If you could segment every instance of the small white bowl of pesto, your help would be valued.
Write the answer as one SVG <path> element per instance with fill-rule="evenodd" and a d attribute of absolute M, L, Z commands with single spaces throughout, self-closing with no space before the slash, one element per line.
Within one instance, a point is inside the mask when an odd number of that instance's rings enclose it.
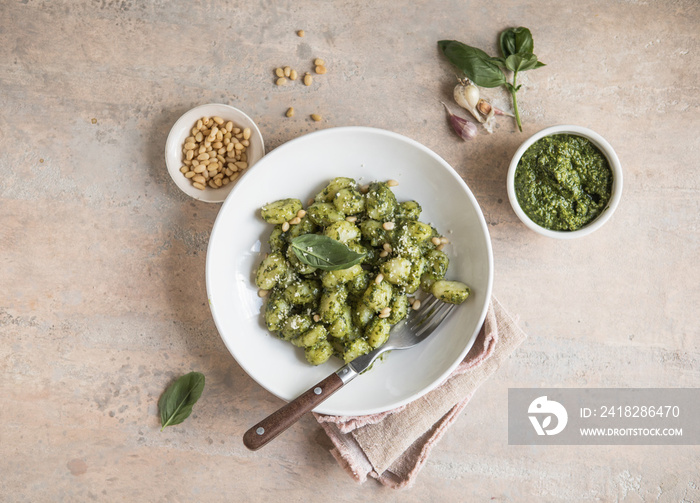
<path fill-rule="evenodd" d="M 613 148 L 602 136 L 587 128 L 570 125 L 551 126 L 540 131 L 524 142 L 515 153 L 510 164 L 507 177 L 507 190 L 510 203 L 519 219 L 529 228 L 542 235 L 558 239 L 570 239 L 585 236 L 600 228 L 609 219 L 619 203 L 622 194 L 623 176 L 620 162 Z"/>

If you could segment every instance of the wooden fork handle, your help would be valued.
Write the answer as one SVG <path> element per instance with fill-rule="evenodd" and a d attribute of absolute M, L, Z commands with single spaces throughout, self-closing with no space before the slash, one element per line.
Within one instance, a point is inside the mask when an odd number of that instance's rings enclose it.
<path fill-rule="evenodd" d="M 256 450 L 264 446 L 295 423 L 306 413 L 313 409 L 342 387 L 344 383 L 337 373 L 333 373 L 289 403 L 255 425 L 246 432 L 243 437 L 243 443 L 249 450 Z"/>

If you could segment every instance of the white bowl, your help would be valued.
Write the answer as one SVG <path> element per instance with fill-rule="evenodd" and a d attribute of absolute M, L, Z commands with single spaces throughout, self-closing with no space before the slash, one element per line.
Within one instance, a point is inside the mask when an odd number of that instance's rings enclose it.
<path fill-rule="evenodd" d="M 302 350 L 268 332 L 262 318 L 263 300 L 258 297 L 253 277 L 264 252 L 269 250 L 268 240 L 272 227 L 260 218 L 260 207 L 268 202 L 291 197 L 307 201 L 336 176 L 350 176 L 362 184 L 375 180 L 396 179 L 400 184 L 393 189 L 399 201 L 416 200 L 424 207 L 420 220 L 433 224 L 451 240 L 445 251 L 451 259 L 447 277 L 468 283 L 473 293 L 429 339 L 409 350 L 391 352 L 369 371 L 348 384 L 316 409 L 320 413 L 339 415 L 363 415 L 389 410 L 414 400 L 442 382 L 464 357 L 471 347 L 483 322 L 491 293 L 493 270 L 492 250 L 485 220 L 474 197 L 460 176 L 439 156 L 424 146 L 406 137 L 384 130 L 361 127 L 328 128 L 297 138 L 277 148 L 263 158 L 252 171 L 242 178 L 220 209 L 211 233 L 206 259 L 206 284 L 212 314 L 223 341 L 240 366 L 263 387 L 284 400 L 291 400 L 342 366 L 342 361 L 334 357 L 324 364 L 314 367 L 307 363 Z"/>
<path fill-rule="evenodd" d="M 174 182 L 183 192 L 196 199 L 206 202 L 218 203 L 223 202 L 239 180 L 217 189 L 208 188 L 200 190 L 193 186 L 180 170 L 182 166 L 182 151 L 184 140 L 188 137 L 197 120 L 203 117 L 219 116 L 226 121 L 232 121 L 236 127 L 243 129 L 247 127 L 251 129 L 250 145 L 246 150 L 247 156 L 248 170 L 265 155 L 263 138 L 256 124 L 248 115 L 234 107 L 223 104 L 207 104 L 193 108 L 181 116 L 172 127 L 167 139 L 165 149 L 165 156 L 167 169 Z"/>
<path fill-rule="evenodd" d="M 510 203 L 514 211 L 521 221 L 529 228 L 542 235 L 558 239 L 571 239 L 585 236 L 600 228 L 611 216 L 617 207 L 621 198 L 623 183 L 623 175 L 620 162 L 613 148 L 603 137 L 591 130 L 583 127 L 571 125 L 559 125 L 544 129 L 527 139 L 516 151 L 511 161 L 507 176 L 507 190 Z M 606 206 L 600 215 L 580 229 L 573 231 L 556 231 L 545 228 L 532 221 L 522 209 L 517 199 L 514 186 L 515 174 L 518 164 L 522 156 L 530 146 L 543 137 L 557 134 L 568 134 L 577 135 L 589 139 L 605 156 L 612 171 L 613 177 L 611 196 Z"/>

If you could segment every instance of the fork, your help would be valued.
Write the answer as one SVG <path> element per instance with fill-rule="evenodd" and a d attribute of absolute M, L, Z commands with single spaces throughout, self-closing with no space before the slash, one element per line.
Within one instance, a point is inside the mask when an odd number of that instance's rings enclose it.
<path fill-rule="evenodd" d="M 299 420 L 303 415 L 316 407 L 345 385 L 369 368 L 379 356 L 388 351 L 408 349 L 426 339 L 444 320 L 456 306 L 442 302 L 431 295 L 419 310 L 411 312 L 405 321 L 399 323 L 392 328 L 389 339 L 384 345 L 352 360 L 305 392 L 249 429 L 243 436 L 244 445 L 251 450 L 256 450 L 264 446 Z"/>

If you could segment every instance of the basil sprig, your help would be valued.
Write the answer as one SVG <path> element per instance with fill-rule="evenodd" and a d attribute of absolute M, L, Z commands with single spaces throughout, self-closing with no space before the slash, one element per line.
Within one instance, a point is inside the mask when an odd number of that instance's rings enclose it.
<path fill-rule="evenodd" d="M 330 271 L 348 268 L 361 262 L 365 254 L 355 252 L 342 243 L 324 235 L 312 234 L 305 234 L 297 237 L 291 240 L 290 245 L 295 254 L 299 259 L 303 263 L 323 270 Z"/>
<path fill-rule="evenodd" d="M 176 425 L 182 423 L 191 413 L 194 405 L 200 397 L 204 388 L 205 383 L 205 379 L 204 375 L 198 372 L 190 372 L 176 380 L 172 385 L 168 387 L 159 400 L 158 404 L 162 425 L 161 432 L 165 427 Z"/>
<path fill-rule="evenodd" d="M 540 68 L 546 65 L 539 61 L 534 53 L 534 43 L 530 30 L 524 27 L 506 29 L 499 35 L 499 41 L 502 57 L 491 57 L 483 51 L 454 40 L 443 40 L 438 42 L 439 47 L 451 63 L 459 69 L 477 86 L 492 88 L 503 84 L 511 95 L 513 101 L 514 113 L 519 130 L 523 131 L 519 114 L 516 94 L 521 86 L 516 84 L 518 72 Z M 513 83 L 508 82 L 503 69 L 513 72 Z"/>

